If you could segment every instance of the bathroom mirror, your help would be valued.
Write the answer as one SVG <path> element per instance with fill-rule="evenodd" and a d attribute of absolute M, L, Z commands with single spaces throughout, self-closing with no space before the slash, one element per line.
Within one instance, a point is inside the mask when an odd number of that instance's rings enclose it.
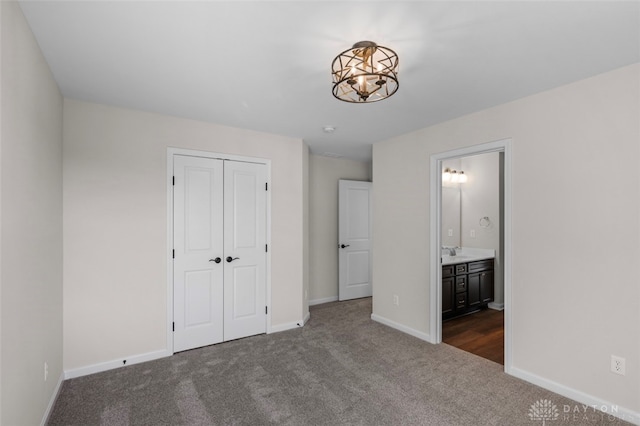
<path fill-rule="evenodd" d="M 461 199 L 460 184 L 443 182 L 442 191 L 442 200 L 441 204 L 442 212 L 442 220 L 441 218 L 442 230 L 441 232 L 442 236 L 441 241 L 443 246 L 454 247 L 461 247 Z M 447 160 L 442 162 L 442 170 L 448 167 L 453 170 L 460 170 L 461 159 Z"/>

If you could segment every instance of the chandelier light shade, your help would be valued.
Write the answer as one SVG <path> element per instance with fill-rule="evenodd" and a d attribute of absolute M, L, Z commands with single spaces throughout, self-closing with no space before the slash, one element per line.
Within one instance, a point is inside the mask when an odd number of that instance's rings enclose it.
<path fill-rule="evenodd" d="M 333 95 L 340 100 L 353 103 L 369 103 L 379 101 L 393 95 L 398 89 L 398 56 L 393 50 L 378 45 L 371 41 L 361 41 L 354 44 L 352 48 L 343 52 L 334 59 L 332 65 L 333 87 Z"/>

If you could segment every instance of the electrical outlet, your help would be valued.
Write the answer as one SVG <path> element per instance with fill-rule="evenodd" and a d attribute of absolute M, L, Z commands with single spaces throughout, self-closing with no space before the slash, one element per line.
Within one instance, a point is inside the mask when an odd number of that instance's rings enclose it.
<path fill-rule="evenodd" d="M 48 378 L 48 365 L 46 361 L 44 364 L 44 381 L 46 382 Z"/>
<path fill-rule="evenodd" d="M 393 297 L 393 301 L 394 305 L 399 306 L 399 297 L 398 295 L 394 295 Z"/>
<path fill-rule="evenodd" d="M 619 374 L 624 376 L 626 373 L 625 362 L 625 358 L 620 357 L 613 355 L 611 357 L 611 371 L 614 373 Z"/>

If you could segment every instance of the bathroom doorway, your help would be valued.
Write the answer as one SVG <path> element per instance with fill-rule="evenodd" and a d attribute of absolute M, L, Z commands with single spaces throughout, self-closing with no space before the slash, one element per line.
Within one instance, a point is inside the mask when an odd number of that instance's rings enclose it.
<path fill-rule="evenodd" d="M 505 371 L 510 370 L 510 246 L 511 167 L 510 160 L 510 140 L 503 140 L 434 155 L 431 159 L 431 278 L 430 282 L 431 308 L 431 330 L 434 343 L 447 343 L 505 365 Z"/>
<path fill-rule="evenodd" d="M 490 152 L 442 161 L 441 227 L 443 276 L 442 281 L 442 342 L 498 363 L 504 365 L 503 308 L 503 286 L 500 256 L 500 152 Z"/>

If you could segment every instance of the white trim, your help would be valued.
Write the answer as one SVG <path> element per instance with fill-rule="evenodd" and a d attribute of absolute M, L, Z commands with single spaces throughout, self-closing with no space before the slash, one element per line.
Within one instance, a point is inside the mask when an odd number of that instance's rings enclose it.
<path fill-rule="evenodd" d="M 167 249 L 166 253 L 167 265 L 167 337 L 166 344 L 168 353 L 174 354 L 173 339 L 173 263 L 172 259 L 173 241 L 173 161 L 174 155 L 181 155 L 263 164 L 267 167 L 266 177 L 269 188 L 266 195 L 266 243 L 269 249 L 266 253 L 266 307 L 267 305 L 266 334 L 272 332 L 271 320 L 272 316 L 271 279 L 271 196 L 272 191 L 271 184 L 271 160 L 263 158 L 243 156 L 171 147 L 167 147 Z"/>
<path fill-rule="evenodd" d="M 442 258 L 437 254 L 441 254 L 441 234 L 439 230 L 441 221 L 442 174 L 439 172 L 441 168 L 441 159 L 432 156 L 430 160 L 430 239 L 431 245 L 430 249 L 431 253 L 429 261 L 430 267 L 430 282 L 429 286 L 430 300 L 429 308 L 430 316 L 430 334 L 432 338 L 429 343 L 437 344 L 441 343 L 442 315 L 441 285 L 442 275 Z"/>
<path fill-rule="evenodd" d="M 167 303 L 166 328 L 167 332 L 166 339 L 166 350 L 172 354 L 174 353 L 173 336 L 173 258 L 172 254 L 173 250 L 173 162 L 174 154 L 178 153 L 178 150 L 174 148 L 167 148 L 167 173 L 166 177 L 167 191 L 167 231 L 166 235 L 167 239 L 166 251 L 167 267 Z"/>
<path fill-rule="evenodd" d="M 338 296 L 330 296 L 332 297 L 327 297 L 323 298 L 315 299 L 309 301 L 309 306 L 312 306 L 327 303 L 338 301 Z"/>
<path fill-rule="evenodd" d="M 308 310 L 303 320 L 303 326 L 309 321 L 310 317 L 310 313 Z"/>
<path fill-rule="evenodd" d="M 48 404 L 40 425 L 45 426 L 48 421 L 60 391 L 65 375 L 63 371 L 60 375 L 51 397 Z"/>
<path fill-rule="evenodd" d="M 300 322 L 289 323 L 272 326 L 270 330 L 267 334 L 268 334 L 285 331 L 302 327 L 304 325 L 304 321 L 298 321 Z"/>
<path fill-rule="evenodd" d="M 505 313 L 504 326 L 504 344 L 505 348 L 504 361 L 504 369 L 507 373 L 511 370 L 512 358 L 511 287 L 512 247 L 512 233 L 511 229 L 512 217 L 512 139 L 505 139 L 432 155 L 430 161 L 430 261 L 430 330 L 432 338 L 429 342 L 437 344 L 441 342 L 442 321 L 441 288 L 441 256 L 435 254 L 440 253 L 441 241 L 440 225 L 441 221 L 441 195 L 442 177 L 440 172 L 442 161 L 448 159 L 493 152 L 504 152 L 504 157 L 504 214 L 503 220 L 504 226 L 504 253 L 501 253 L 504 263 L 503 267 L 504 293 L 504 309 Z"/>
<path fill-rule="evenodd" d="M 500 311 L 504 310 L 504 303 L 499 303 L 492 302 L 488 303 L 488 308 L 491 309 Z"/>
<path fill-rule="evenodd" d="M 431 336 L 428 334 L 398 323 L 389 319 L 383 317 L 376 314 L 371 314 L 371 318 L 372 320 L 380 323 L 400 331 L 425 341 L 431 343 Z"/>
<path fill-rule="evenodd" d="M 217 159 L 233 161 L 263 164 L 268 164 L 272 160 L 258 157 L 242 156 L 229 154 L 206 151 L 186 149 L 181 148 L 167 147 L 167 151 L 171 156 L 176 155 L 191 156 Z"/>
<path fill-rule="evenodd" d="M 172 351 L 162 350 L 121 358 L 114 360 L 91 365 L 75 369 L 64 371 L 64 379 L 71 379 L 84 376 L 91 374 L 102 372 L 131 365 L 137 364 L 162 358 L 172 356 Z"/>
<path fill-rule="evenodd" d="M 576 401 L 587 406 L 591 409 L 593 406 L 600 407 L 617 407 L 617 413 L 614 409 L 606 413 L 636 425 L 640 425 L 640 413 L 631 410 L 617 405 L 553 381 L 528 372 L 512 366 L 507 373 L 513 376 L 561 395 Z"/>

